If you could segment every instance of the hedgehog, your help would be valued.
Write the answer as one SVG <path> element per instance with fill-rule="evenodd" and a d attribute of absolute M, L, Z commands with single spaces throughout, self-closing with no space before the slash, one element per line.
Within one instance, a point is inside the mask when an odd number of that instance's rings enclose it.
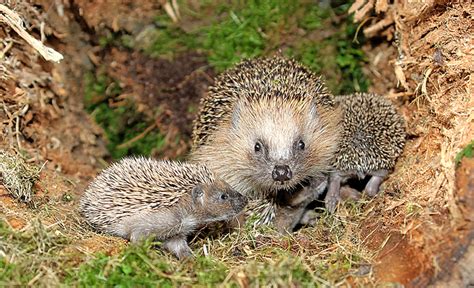
<path fill-rule="evenodd" d="M 225 182 L 219 178 L 206 167 L 199 164 L 157 160 L 141 157 L 128 157 L 112 165 L 99 174 L 86 190 L 80 201 L 80 211 L 87 221 L 95 230 L 130 240 L 135 242 L 151 237 L 163 242 L 163 247 L 181 259 L 193 255 L 186 241 L 186 237 L 201 227 L 213 222 L 230 220 L 239 214 L 247 204 L 247 198 L 233 189 Z"/>
<path fill-rule="evenodd" d="M 316 178 L 330 168 L 330 161 L 337 148 L 339 136 L 340 111 L 335 105 L 334 96 L 328 92 L 322 79 L 295 61 L 278 55 L 274 57 L 245 60 L 217 77 L 214 85 L 209 88 L 207 95 L 202 99 L 198 116 L 195 121 L 193 131 L 193 147 L 190 157 L 191 161 L 203 163 L 232 186 L 236 190 L 252 199 L 273 199 L 279 193 L 290 193 L 312 178 Z"/>
<path fill-rule="evenodd" d="M 340 199 L 340 187 L 347 179 L 355 177 L 362 179 L 367 176 L 371 176 L 363 191 L 372 198 L 376 195 L 383 180 L 395 165 L 396 160 L 403 150 L 406 138 L 404 118 L 398 113 L 393 105 L 386 99 L 376 94 L 366 93 L 357 93 L 350 95 L 342 95 L 335 98 L 343 112 L 342 125 L 342 130 L 339 147 L 332 161 L 332 171 L 329 175 L 328 189 L 325 199 L 326 208 L 330 211 L 334 211 Z"/>

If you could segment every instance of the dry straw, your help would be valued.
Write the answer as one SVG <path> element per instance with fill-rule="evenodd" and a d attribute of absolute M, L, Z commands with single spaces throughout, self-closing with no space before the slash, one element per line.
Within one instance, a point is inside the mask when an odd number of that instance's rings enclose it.
<path fill-rule="evenodd" d="M 12 194 L 12 196 L 25 202 L 29 202 L 31 199 L 33 185 L 39 178 L 40 169 L 34 166 L 27 165 L 23 159 L 18 156 L 12 155 L 0 149 L 0 179 L 7 191 Z"/>

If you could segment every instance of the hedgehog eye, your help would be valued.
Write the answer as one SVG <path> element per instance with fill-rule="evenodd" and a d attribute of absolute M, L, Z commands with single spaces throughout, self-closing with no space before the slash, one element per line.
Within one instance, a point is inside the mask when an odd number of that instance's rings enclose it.
<path fill-rule="evenodd" d="M 220 199 L 223 200 L 227 200 L 228 199 L 228 195 L 226 194 L 221 194 Z"/>
<path fill-rule="evenodd" d="M 256 142 L 255 146 L 254 147 L 255 152 L 260 152 L 262 149 L 262 144 L 260 142 Z"/>
<path fill-rule="evenodd" d="M 298 143 L 298 147 L 300 150 L 304 150 L 305 148 L 305 144 L 301 139 Z"/>

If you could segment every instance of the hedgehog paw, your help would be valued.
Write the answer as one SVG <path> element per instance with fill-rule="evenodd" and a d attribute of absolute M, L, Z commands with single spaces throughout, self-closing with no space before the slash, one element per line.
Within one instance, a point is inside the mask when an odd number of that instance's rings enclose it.
<path fill-rule="evenodd" d="M 192 257 L 193 255 L 192 251 L 188 245 L 184 237 L 176 237 L 167 240 L 163 243 L 163 247 L 167 250 L 174 254 L 177 258 L 181 260 L 187 258 Z"/>
<path fill-rule="evenodd" d="M 340 196 L 343 202 L 344 201 L 348 201 L 353 200 L 351 201 L 356 201 L 360 200 L 361 196 L 361 193 L 357 190 L 348 186 L 342 186 L 340 190 Z"/>
<path fill-rule="evenodd" d="M 371 177 L 369 181 L 366 185 L 364 189 L 364 192 L 371 197 L 375 197 L 378 194 L 380 186 L 384 179 L 384 177 L 375 175 Z"/>
<path fill-rule="evenodd" d="M 140 242 L 144 240 L 151 235 L 147 234 L 149 233 L 144 232 L 139 229 L 135 229 L 130 233 L 130 237 L 129 238 L 130 242 L 135 244 L 136 243 Z"/>
<path fill-rule="evenodd" d="M 319 214 L 316 211 L 312 210 L 307 210 L 302 217 L 300 221 L 301 226 L 302 225 L 314 227 L 317 222 Z"/>
<path fill-rule="evenodd" d="M 338 204 L 340 201 L 340 196 L 338 195 L 329 195 L 329 192 L 325 199 L 325 206 L 326 208 L 330 213 L 334 213 Z"/>

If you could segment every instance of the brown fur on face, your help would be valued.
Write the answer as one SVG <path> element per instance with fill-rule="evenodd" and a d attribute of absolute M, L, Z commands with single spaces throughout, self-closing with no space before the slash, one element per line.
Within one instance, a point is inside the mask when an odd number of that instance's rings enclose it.
<path fill-rule="evenodd" d="M 290 99 L 263 97 L 258 99 L 243 99 L 237 102 L 233 112 L 224 124 L 219 127 L 209 139 L 208 143 L 200 146 L 192 153 L 193 161 L 206 163 L 210 168 L 228 182 L 233 188 L 242 193 L 254 197 L 263 197 L 282 189 L 291 189 L 308 178 L 319 174 L 328 171 L 331 159 L 337 148 L 339 133 L 338 125 L 340 116 L 338 108 L 326 109 L 319 107 L 310 99 Z M 272 180 L 272 171 L 276 165 L 288 165 L 293 173 L 292 179 L 283 183 Z M 257 154 L 254 148 L 257 142 L 261 144 L 263 150 Z M 298 141 L 302 141 L 306 144 L 303 150 L 298 149 Z"/>

